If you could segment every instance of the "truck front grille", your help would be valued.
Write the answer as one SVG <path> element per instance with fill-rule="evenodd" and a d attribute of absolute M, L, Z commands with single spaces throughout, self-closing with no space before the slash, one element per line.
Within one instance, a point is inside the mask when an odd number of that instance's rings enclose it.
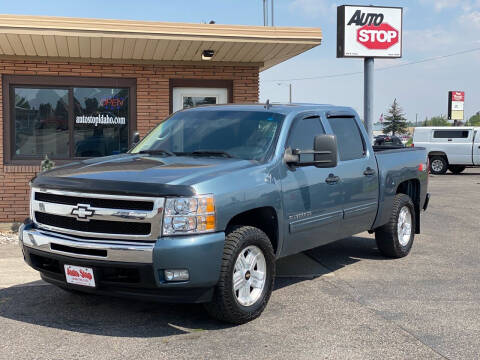
<path fill-rule="evenodd" d="M 149 235 L 151 230 L 151 224 L 147 223 L 131 222 L 106 221 L 102 220 L 79 221 L 72 217 L 62 216 L 39 212 L 35 212 L 35 218 L 37 222 L 41 224 L 53 226 L 79 231 L 93 233 L 125 234 L 126 235 Z"/>
<path fill-rule="evenodd" d="M 39 227 L 47 230 L 94 240 L 98 239 L 155 241 L 160 237 L 162 224 L 164 198 L 151 198 L 132 196 L 121 196 L 102 194 L 80 193 L 55 190 L 32 188 L 31 199 L 31 218 Z"/>

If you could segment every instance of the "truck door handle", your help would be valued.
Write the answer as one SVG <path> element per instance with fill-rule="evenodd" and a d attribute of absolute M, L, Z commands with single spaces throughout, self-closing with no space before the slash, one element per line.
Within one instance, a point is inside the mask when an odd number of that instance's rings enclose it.
<path fill-rule="evenodd" d="M 327 184 L 332 185 L 338 183 L 340 180 L 341 179 L 337 176 L 332 175 L 334 174 L 329 174 L 329 175 L 325 180 L 325 181 Z"/>
<path fill-rule="evenodd" d="M 364 172 L 363 174 L 366 176 L 370 176 L 375 175 L 375 170 L 371 169 L 373 168 L 367 167 Z"/>

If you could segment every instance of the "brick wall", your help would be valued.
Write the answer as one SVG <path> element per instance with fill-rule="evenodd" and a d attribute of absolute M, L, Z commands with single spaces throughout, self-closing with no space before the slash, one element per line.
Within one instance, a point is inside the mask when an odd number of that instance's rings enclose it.
<path fill-rule="evenodd" d="M 137 78 L 137 130 L 143 135 L 169 114 L 169 79 L 173 78 L 233 80 L 233 101 L 237 103 L 258 101 L 258 68 L 246 66 L 209 66 L 187 65 L 144 65 L 122 64 L 106 64 L 11 60 L 0 60 L 0 74 L 67 76 Z M 36 166 L 20 166 L 4 164 L 3 145 L 3 105 L 1 78 L 0 80 L 0 133 L 0 222 L 10 222 L 23 221 L 28 215 L 28 203 L 29 195 L 28 182 L 40 169 Z"/>

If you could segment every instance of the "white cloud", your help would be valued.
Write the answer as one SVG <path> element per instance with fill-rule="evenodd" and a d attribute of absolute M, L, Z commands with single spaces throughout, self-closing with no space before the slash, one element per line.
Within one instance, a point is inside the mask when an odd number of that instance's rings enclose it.
<path fill-rule="evenodd" d="M 474 12 L 466 13 L 459 18 L 460 25 L 461 25 L 468 28 L 470 27 L 478 29 L 480 29 L 480 11 L 472 11 Z"/>

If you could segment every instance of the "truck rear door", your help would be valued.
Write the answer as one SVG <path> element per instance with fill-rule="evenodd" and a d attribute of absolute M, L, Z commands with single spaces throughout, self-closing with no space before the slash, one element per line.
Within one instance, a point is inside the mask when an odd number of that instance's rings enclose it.
<path fill-rule="evenodd" d="M 368 230 L 375 220 L 378 204 L 378 178 L 377 163 L 371 146 L 367 145 L 366 134 L 362 131 L 355 117 L 335 117 L 327 116 L 326 121 L 330 127 L 332 134 L 336 134 L 339 154 L 339 158 L 337 174 L 340 177 L 344 215 L 344 219 L 342 228 L 338 230 L 342 237 L 349 236 L 353 234 Z"/>

